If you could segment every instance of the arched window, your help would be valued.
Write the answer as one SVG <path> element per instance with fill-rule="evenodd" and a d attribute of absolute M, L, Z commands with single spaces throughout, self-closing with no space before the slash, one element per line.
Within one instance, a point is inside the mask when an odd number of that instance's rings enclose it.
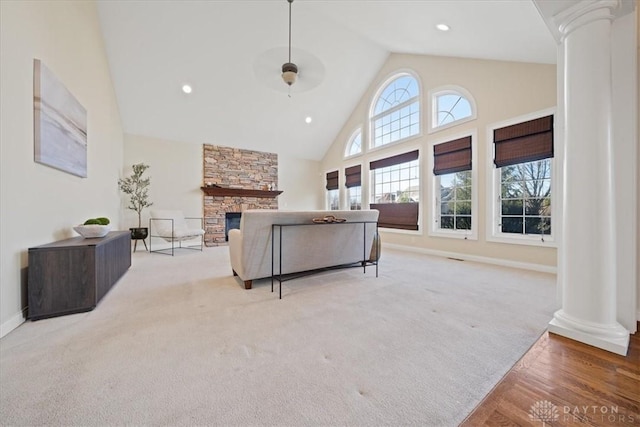
<path fill-rule="evenodd" d="M 374 101 L 371 117 L 372 138 L 371 143 L 372 147 L 378 147 L 398 141 L 419 134 L 420 130 L 420 111 L 419 98 L 420 92 L 418 82 L 412 75 L 403 73 L 392 80 L 385 86 Z"/>
<path fill-rule="evenodd" d="M 463 122 L 474 119 L 476 115 L 475 103 L 471 95 L 464 89 L 460 87 L 450 87 L 433 91 L 431 98 L 433 115 L 432 116 L 431 129 L 445 128 Z"/>
<path fill-rule="evenodd" d="M 353 133 L 346 146 L 344 156 L 347 157 L 354 156 L 362 153 L 362 133 L 360 128 Z"/>

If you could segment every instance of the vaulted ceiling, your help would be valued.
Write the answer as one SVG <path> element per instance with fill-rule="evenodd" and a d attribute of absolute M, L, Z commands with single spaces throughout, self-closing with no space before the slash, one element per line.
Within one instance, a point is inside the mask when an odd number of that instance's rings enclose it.
<path fill-rule="evenodd" d="M 320 160 L 390 53 L 403 53 L 467 57 L 541 63 L 556 63 L 556 44 L 533 3 L 528 0 L 389 0 L 295 0 L 292 6 L 292 61 L 299 66 L 299 79 L 290 92 L 280 77 L 280 67 L 288 58 L 288 4 L 286 0 L 182 0 L 120 0 L 98 0 L 98 7 L 107 54 L 125 132 L 190 143 L 206 143 L 278 153 L 299 158 Z M 434 27 L 441 22 L 450 25 L 450 32 L 441 32 Z M 194 88 L 190 95 L 180 89 L 186 82 Z M 312 123 L 305 123 L 305 117 L 312 117 Z"/>

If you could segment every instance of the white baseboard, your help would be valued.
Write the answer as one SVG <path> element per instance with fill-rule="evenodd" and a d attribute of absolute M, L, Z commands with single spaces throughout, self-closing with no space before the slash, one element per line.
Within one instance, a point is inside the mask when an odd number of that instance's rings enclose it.
<path fill-rule="evenodd" d="M 389 248 L 430 255 L 448 258 L 452 258 L 501 266 L 505 267 L 516 268 L 540 272 L 555 274 L 557 273 L 557 268 L 552 266 L 548 266 L 537 264 L 514 261 L 459 253 L 449 252 L 431 249 L 408 246 L 382 242 L 383 250 L 385 247 Z M 384 257 L 384 252 L 382 252 L 382 256 Z"/>
<path fill-rule="evenodd" d="M 0 339 L 6 335 L 13 330 L 25 322 L 26 318 L 27 308 L 25 307 L 21 312 L 17 313 L 4 323 L 0 324 Z"/>

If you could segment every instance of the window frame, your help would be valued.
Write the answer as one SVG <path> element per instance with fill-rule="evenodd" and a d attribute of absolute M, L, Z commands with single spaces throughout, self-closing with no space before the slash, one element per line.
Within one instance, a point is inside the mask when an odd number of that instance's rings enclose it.
<path fill-rule="evenodd" d="M 423 90 L 421 81 L 417 73 L 409 69 L 401 69 L 393 72 L 379 85 L 371 100 L 368 115 L 367 150 L 371 152 L 388 149 L 390 147 L 405 143 L 413 139 L 420 138 L 423 134 L 424 123 L 423 120 L 424 109 L 423 100 Z M 418 104 L 418 122 L 419 128 L 418 133 L 378 146 L 374 146 L 375 134 L 375 120 L 400 109 L 413 103 L 406 101 L 383 112 L 376 115 L 374 114 L 377 101 L 387 87 L 395 80 L 404 76 L 409 76 L 416 81 L 418 88 L 418 93 L 414 99 Z"/>
<path fill-rule="evenodd" d="M 351 197 L 350 192 L 351 188 L 360 188 L 360 210 L 365 209 L 365 202 L 363 198 L 364 190 L 364 182 L 365 174 L 364 167 L 362 163 L 355 163 L 353 164 L 347 164 L 343 169 L 343 176 L 345 176 L 345 182 L 344 186 L 345 190 L 345 208 L 351 211 Z M 355 166 L 360 166 L 360 186 L 348 187 L 347 188 L 346 170 Z"/>
<path fill-rule="evenodd" d="M 431 202 L 429 211 L 430 215 L 428 231 L 428 236 L 470 240 L 478 240 L 479 218 L 478 194 L 479 188 L 478 168 L 477 129 L 473 129 L 457 134 L 437 139 L 429 143 L 428 167 L 427 172 L 428 179 L 427 188 L 430 188 L 432 192 Z M 439 177 L 433 173 L 434 161 L 433 147 L 437 145 L 461 138 L 471 136 L 471 144 L 472 158 L 471 177 L 472 181 L 471 188 L 472 193 L 471 200 L 471 216 L 472 226 L 471 230 L 459 230 L 443 229 L 439 227 L 440 208 L 440 192 L 438 187 Z"/>
<path fill-rule="evenodd" d="M 363 155 L 365 146 L 364 140 L 363 129 L 361 125 L 352 132 L 347 140 L 343 154 L 343 159 L 349 159 L 357 157 Z M 360 134 L 360 152 L 353 154 L 348 154 L 353 143 L 355 139 L 358 134 Z"/>
<path fill-rule="evenodd" d="M 547 247 L 557 247 L 560 223 L 562 217 L 559 204 L 561 199 L 559 192 L 561 187 L 558 156 L 550 157 L 551 177 L 551 234 L 546 235 L 530 234 L 503 233 L 499 226 L 501 214 L 501 187 L 502 183 L 501 174 L 501 168 L 497 168 L 493 162 L 495 153 L 494 130 L 551 115 L 554 115 L 554 152 L 558 151 L 558 140 L 557 113 L 556 108 L 549 108 L 488 125 L 486 134 L 487 148 L 486 164 L 488 173 L 486 174 L 488 199 L 486 225 L 487 241 L 491 242 L 534 246 Z"/>
<path fill-rule="evenodd" d="M 400 147 L 396 147 L 392 150 L 373 156 L 366 161 L 367 168 L 362 170 L 363 178 L 366 176 L 368 187 L 365 194 L 365 189 L 363 185 L 363 195 L 366 194 L 366 200 L 362 200 L 363 209 L 371 209 L 371 199 L 375 186 L 373 175 L 374 171 L 368 165 L 373 162 L 409 152 L 418 150 L 418 168 L 419 174 L 423 174 L 424 166 L 424 149 L 422 144 L 414 143 Z M 389 233 L 404 234 L 416 236 L 422 236 L 424 233 L 423 214 L 425 205 L 424 198 L 424 187 L 422 179 L 419 175 L 418 179 L 420 187 L 418 193 L 420 199 L 418 203 L 418 215 L 417 222 L 418 230 L 413 230 L 383 227 L 379 227 L 380 230 Z"/>
<path fill-rule="evenodd" d="M 324 175 L 325 179 L 324 193 L 325 193 L 324 197 L 325 201 L 325 210 L 335 210 L 331 208 L 331 198 L 330 196 L 334 191 L 337 192 L 338 207 L 337 210 L 340 210 L 342 205 L 341 197 L 340 182 L 340 169 L 331 169 L 326 171 L 325 171 Z M 337 174 L 338 185 L 336 189 L 328 190 L 326 187 L 326 178 L 329 173 L 333 173 L 336 172 Z"/>
<path fill-rule="evenodd" d="M 467 89 L 457 85 L 445 85 L 432 89 L 428 92 L 428 96 L 430 107 L 430 111 L 428 123 L 428 132 L 429 134 L 441 131 L 477 119 L 477 108 L 475 99 Z M 437 102 L 437 98 L 441 95 L 455 94 L 464 97 L 469 102 L 471 109 L 471 115 L 467 117 L 439 126 L 437 126 L 438 115 Z"/>

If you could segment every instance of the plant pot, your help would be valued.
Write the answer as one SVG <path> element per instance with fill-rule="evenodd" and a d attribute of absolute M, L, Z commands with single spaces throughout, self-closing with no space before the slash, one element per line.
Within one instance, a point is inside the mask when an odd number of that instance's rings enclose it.
<path fill-rule="evenodd" d="M 146 227 L 140 227 L 136 228 L 130 228 L 131 234 L 131 239 L 134 240 L 143 240 L 147 238 L 148 236 L 148 228 Z"/>
<path fill-rule="evenodd" d="M 111 225 L 100 225 L 96 224 L 84 225 L 83 224 L 73 227 L 74 231 L 75 231 L 83 237 L 86 238 L 99 238 L 103 237 L 108 234 L 111 229 Z"/>

